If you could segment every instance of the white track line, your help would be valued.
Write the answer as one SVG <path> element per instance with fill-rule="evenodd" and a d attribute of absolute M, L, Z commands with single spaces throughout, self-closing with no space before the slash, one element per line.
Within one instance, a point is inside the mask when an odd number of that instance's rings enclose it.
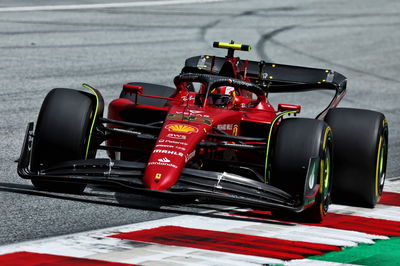
<path fill-rule="evenodd" d="M 136 7 L 159 6 L 170 5 L 185 4 L 208 3 L 226 1 L 228 0 L 166 0 L 164 1 L 141 1 L 137 2 L 117 3 L 93 4 L 71 5 L 57 5 L 35 6 L 11 7 L 0 8 L 0 12 L 15 12 L 38 11 L 45 11 L 68 10 L 91 9 L 118 8 L 127 7 Z"/>

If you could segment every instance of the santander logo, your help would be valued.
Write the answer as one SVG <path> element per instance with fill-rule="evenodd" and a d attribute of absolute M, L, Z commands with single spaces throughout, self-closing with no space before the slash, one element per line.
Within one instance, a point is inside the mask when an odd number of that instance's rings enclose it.
<path fill-rule="evenodd" d="M 158 162 L 168 163 L 171 162 L 167 157 L 163 157 L 165 158 L 158 159 Z"/>

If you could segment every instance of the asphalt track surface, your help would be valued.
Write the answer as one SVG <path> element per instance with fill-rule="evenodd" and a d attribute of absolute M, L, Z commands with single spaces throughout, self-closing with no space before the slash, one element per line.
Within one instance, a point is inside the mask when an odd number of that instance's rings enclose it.
<path fill-rule="evenodd" d="M 119 95 L 122 84 L 133 81 L 141 81 L 172 85 L 172 78 L 178 74 L 186 57 L 203 54 L 215 54 L 223 56 L 225 52 L 211 48 L 211 43 L 216 40 L 227 41 L 232 40 L 254 46 L 251 53 L 241 52 L 240 57 L 256 60 L 264 59 L 272 62 L 333 69 L 348 77 L 348 93 L 340 106 L 378 110 L 386 114 L 390 127 L 390 144 L 388 170 L 388 178 L 400 177 L 400 130 L 399 126 L 400 80 L 399 47 L 400 2 L 395 0 L 377 1 L 367 0 L 345 1 L 297 0 L 277 1 L 252 0 L 248 1 L 223 1 L 164 5 L 163 1 L 152 1 L 153 5 L 144 6 L 143 2 L 116 7 L 98 6 L 83 8 L 83 4 L 108 4 L 103 0 L 78 1 L 68 0 L 57 1 L 57 5 L 75 5 L 76 9 L 64 8 L 42 9 L 37 7 L 53 5 L 54 1 L 21 1 L 1 0 L 0 5 L 0 190 L 0 244 L 4 244 L 150 220 L 187 213 L 195 213 L 203 209 L 192 207 L 171 206 L 157 209 L 137 198 L 128 199 L 131 207 L 118 205 L 114 194 L 96 187 L 89 188 L 83 196 L 40 192 L 34 189 L 29 182 L 18 177 L 14 161 L 18 158 L 26 125 L 30 121 L 35 121 L 42 101 L 47 92 L 54 87 L 80 88 L 82 83 L 89 83 L 102 91 L 107 102 Z M 303 114 L 310 116 L 317 113 L 329 101 L 329 95 L 319 92 L 313 93 L 280 96 L 271 98 L 272 103 L 303 103 Z M 30 11 L 22 11 L 22 7 L 33 7 Z M 136 1 L 117 1 L 121 3 L 131 3 Z"/>

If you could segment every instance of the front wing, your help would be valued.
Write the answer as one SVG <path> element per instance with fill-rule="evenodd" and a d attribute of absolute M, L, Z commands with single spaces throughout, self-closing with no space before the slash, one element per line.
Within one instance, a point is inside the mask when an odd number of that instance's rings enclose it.
<path fill-rule="evenodd" d="M 294 212 L 299 212 L 313 203 L 319 187 L 316 183 L 311 189 L 306 185 L 304 197 L 295 197 L 273 186 L 231 173 L 200 170 L 196 169 L 184 168 L 178 182 L 167 190 L 163 191 L 150 190 L 143 187 L 142 179 L 146 164 L 138 162 L 106 159 L 92 159 L 63 162 L 35 173 L 30 170 L 31 150 L 33 139 L 33 121 L 28 125 L 18 165 L 18 173 L 21 177 L 26 179 L 61 182 L 96 184 L 104 184 L 116 189 L 134 193 L 162 197 L 182 197 L 200 201 L 211 202 L 215 204 L 228 204 L 243 207 L 265 209 L 279 209 Z"/>

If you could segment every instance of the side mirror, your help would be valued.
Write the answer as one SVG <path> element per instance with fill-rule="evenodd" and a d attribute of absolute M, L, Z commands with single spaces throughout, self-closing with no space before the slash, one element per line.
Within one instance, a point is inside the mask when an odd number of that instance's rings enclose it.
<path fill-rule="evenodd" d="M 125 93 L 129 93 L 131 94 L 133 93 L 141 95 L 143 92 L 143 87 L 141 86 L 130 84 L 124 84 L 123 87 L 123 89 Z"/>
<path fill-rule="evenodd" d="M 300 105 L 281 104 L 278 104 L 278 110 L 279 112 L 290 111 L 298 111 L 298 113 L 300 113 L 301 107 Z"/>

